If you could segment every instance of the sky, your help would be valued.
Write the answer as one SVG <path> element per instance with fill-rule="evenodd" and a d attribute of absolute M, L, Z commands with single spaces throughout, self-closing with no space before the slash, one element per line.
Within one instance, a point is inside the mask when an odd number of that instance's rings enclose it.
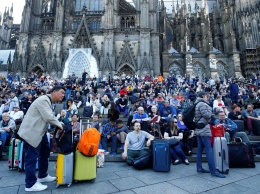
<path fill-rule="evenodd" d="M 0 11 L 2 14 L 2 16 L 5 10 L 5 7 L 9 7 L 11 8 L 13 2 L 14 6 L 13 8 L 14 10 L 13 14 L 14 20 L 14 24 L 20 24 L 21 22 L 23 7 L 24 9 L 25 0 L 0 0 Z"/>

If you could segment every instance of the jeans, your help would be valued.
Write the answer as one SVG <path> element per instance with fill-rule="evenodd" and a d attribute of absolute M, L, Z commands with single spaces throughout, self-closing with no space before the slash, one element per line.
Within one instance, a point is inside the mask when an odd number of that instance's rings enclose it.
<path fill-rule="evenodd" d="M 127 115 L 128 113 L 128 108 L 126 106 L 122 108 L 119 106 L 117 106 L 117 110 L 120 112 L 118 113 L 123 112 L 124 112 L 124 115 Z"/>
<path fill-rule="evenodd" d="M 0 155 L 1 157 L 2 153 L 3 150 L 2 150 L 5 145 L 7 140 L 9 141 L 11 139 L 12 133 L 13 132 L 8 133 L 10 132 L 2 132 L 0 135 L 1 138 L 0 139 L 2 146 L 0 146 Z"/>
<path fill-rule="evenodd" d="M 112 141 L 111 150 L 112 152 L 116 152 L 117 146 L 117 137 L 116 135 L 112 135 L 109 139 L 105 136 L 103 136 L 101 137 L 101 141 L 102 149 L 106 150 L 107 151 L 108 151 L 107 144 L 107 142 L 111 140 Z"/>
<path fill-rule="evenodd" d="M 180 157 L 180 159 L 184 161 L 185 160 L 187 159 L 182 149 L 183 145 L 183 144 L 181 141 L 180 143 L 174 146 L 170 146 L 170 154 L 173 162 L 179 159 L 177 158 Z"/>
<path fill-rule="evenodd" d="M 41 143 L 39 144 L 37 148 L 32 147 L 31 145 L 26 142 L 25 142 L 24 146 L 25 156 L 24 160 L 25 164 L 25 183 L 26 183 L 25 187 L 28 188 L 32 187 L 36 182 L 37 180 L 35 173 L 36 171 L 36 167 L 37 157 L 38 159 L 38 163 L 39 167 L 38 178 L 45 178 L 48 174 L 47 175 L 48 165 L 48 159 L 50 156 L 50 145 L 47 138 L 47 135 L 45 134 L 42 139 Z"/>
<path fill-rule="evenodd" d="M 136 158 L 140 157 L 141 156 L 146 154 L 147 152 L 144 150 L 132 150 L 128 149 L 127 152 L 127 162 L 129 165 L 133 165 Z"/>
<path fill-rule="evenodd" d="M 71 93 L 71 89 L 67 89 L 65 95 L 66 100 L 68 100 L 70 97 Z"/>
<path fill-rule="evenodd" d="M 207 159 L 210 172 L 213 174 L 217 173 L 213 157 L 213 152 L 210 141 L 210 137 L 202 136 L 197 136 L 198 149 L 197 152 L 197 170 L 201 170 L 202 168 L 202 154 L 203 148 L 205 148 L 206 154 Z"/>

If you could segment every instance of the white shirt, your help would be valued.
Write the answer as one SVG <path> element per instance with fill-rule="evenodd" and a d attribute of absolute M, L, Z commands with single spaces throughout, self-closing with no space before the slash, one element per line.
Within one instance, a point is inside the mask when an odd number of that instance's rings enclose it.
<path fill-rule="evenodd" d="M 19 119 L 23 119 L 24 115 L 23 111 L 16 111 L 18 112 L 11 111 L 10 116 L 12 118 L 15 120 Z"/>

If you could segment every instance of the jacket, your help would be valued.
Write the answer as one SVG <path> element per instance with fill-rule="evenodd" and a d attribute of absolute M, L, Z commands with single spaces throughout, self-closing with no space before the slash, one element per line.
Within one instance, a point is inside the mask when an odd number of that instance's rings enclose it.
<path fill-rule="evenodd" d="M 195 135 L 200 136 L 206 136 L 211 137 L 211 131 L 208 122 L 210 121 L 212 113 L 212 107 L 209 106 L 203 99 L 198 97 L 196 101 L 198 103 L 195 108 L 195 122 L 202 123 L 206 124 L 205 125 L 205 127 L 201 129 L 196 128 L 195 133 Z"/>
<path fill-rule="evenodd" d="M 35 148 L 37 148 L 41 141 L 46 131 L 48 123 L 49 124 L 50 124 L 57 127 L 62 129 L 62 125 L 54 115 L 52 109 L 51 95 L 43 95 L 35 100 L 30 107 L 27 112 L 19 129 L 18 134 L 21 138 L 22 138 L 29 144 Z"/>

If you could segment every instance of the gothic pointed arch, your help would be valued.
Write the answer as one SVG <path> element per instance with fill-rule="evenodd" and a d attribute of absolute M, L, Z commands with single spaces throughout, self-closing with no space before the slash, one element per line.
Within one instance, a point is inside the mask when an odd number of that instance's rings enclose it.
<path fill-rule="evenodd" d="M 129 75 L 135 75 L 136 72 L 135 71 L 134 67 L 130 64 L 125 64 L 123 65 L 117 69 L 117 74 L 120 75 L 124 73 L 124 74 Z"/>
<path fill-rule="evenodd" d="M 219 76 L 225 76 L 230 74 L 229 69 L 229 68 L 224 62 L 220 61 L 218 61 L 217 64 L 217 69 Z"/>
<path fill-rule="evenodd" d="M 45 50 L 41 41 L 39 41 L 38 46 L 37 44 L 36 49 L 31 59 L 31 62 L 29 64 L 29 68 L 27 69 L 31 69 L 35 66 L 39 65 L 44 69 L 42 70 L 46 70 L 47 62 L 45 52 Z"/>
<path fill-rule="evenodd" d="M 124 45 L 123 46 L 121 53 L 120 51 L 120 56 L 118 61 L 117 64 L 117 68 L 119 68 L 123 65 L 126 64 L 130 64 L 135 70 L 136 68 L 136 63 L 133 52 L 132 53 L 132 48 L 131 48 L 128 40 L 126 40 Z"/>
<path fill-rule="evenodd" d="M 148 57 L 147 56 L 146 51 L 144 54 L 144 57 L 142 61 L 140 69 L 142 74 L 145 75 L 148 73 L 150 74 L 151 70 L 151 69 Z"/>
<path fill-rule="evenodd" d="M 96 59 L 99 65 L 99 56 L 97 48 L 93 38 L 91 35 L 87 20 L 86 15 L 86 6 L 83 6 L 83 11 L 82 9 L 83 14 L 82 19 L 75 35 L 75 37 L 73 41 L 72 48 L 90 48 L 92 49 L 92 53 L 93 55 Z"/>
<path fill-rule="evenodd" d="M 180 75 L 184 76 L 184 73 L 185 71 L 183 67 L 179 62 L 175 61 L 174 61 L 169 65 L 168 70 L 169 68 L 169 73 L 172 75 Z"/>
<path fill-rule="evenodd" d="M 199 77 L 201 81 L 203 73 L 206 73 L 204 74 L 209 75 L 209 71 L 208 70 L 205 66 L 206 65 L 204 65 L 200 62 L 199 61 L 195 61 L 193 64 L 193 73 L 194 75 Z"/>
<path fill-rule="evenodd" d="M 107 53 L 103 67 L 103 71 L 104 73 L 107 72 L 111 72 L 112 68 L 112 65 L 110 60 L 109 53 Z"/>

